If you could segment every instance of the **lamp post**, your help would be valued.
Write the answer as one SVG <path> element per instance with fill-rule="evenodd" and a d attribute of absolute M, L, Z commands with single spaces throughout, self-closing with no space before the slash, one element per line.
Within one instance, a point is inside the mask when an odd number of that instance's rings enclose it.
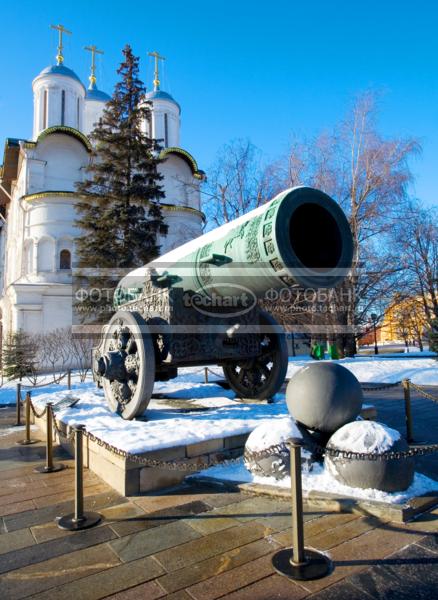
<path fill-rule="evenodd" d="M 374 335 L 374 354 L 377 355 L 378 353 L 377 337 L 376 324 L 378 319 L 378 315 L 375 313 L 371 313 L 371 318 L 373 323 Z"/>

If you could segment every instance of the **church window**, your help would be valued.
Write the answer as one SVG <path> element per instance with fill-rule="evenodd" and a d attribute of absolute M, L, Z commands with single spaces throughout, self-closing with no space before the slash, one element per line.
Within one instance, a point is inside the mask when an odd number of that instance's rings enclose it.
<path fill-rule="evenodd" d="M 48 94 L 47 90 L 44 90 L 43 99 L 43 129 L 46 129 L 48 125 L 47 121 L 48 111 Z"/>
<path fill-rule="evenodd" d="M 62 90 L 61 99 L 61 125 L 64 125 L 65 123 L 65 92 L 66 91 Z"/>
<path fill-rule="evenodd" d="M 80 127 L 80 100 L 81 99 L 77 98 L 77 128 L 79 131 Z"/>
<path fill-rule="evenodd" d="M 61 250 L 60 255 L 59 268 L 62 270 L 67 270 L 71 269 L 71 254 L 69 250 L 65 249 Z"/>
<path fill-rule="evenodd" d="M 168 147 L 168 116 L 166 112 L 164 115 L 164 124 L 165 142 L 165 146 Z"/>

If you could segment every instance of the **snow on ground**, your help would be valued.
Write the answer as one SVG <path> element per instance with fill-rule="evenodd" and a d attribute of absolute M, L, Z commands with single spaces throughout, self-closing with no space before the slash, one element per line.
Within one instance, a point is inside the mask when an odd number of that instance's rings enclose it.
<path fill-rule="evenodd" d="M 352 488 L 337 481 L 330 471 L 330 467 L 314 462 L 310 471 L 305 465 L 302 470 L 302 479 L 303 489 L 306 494 L 311 491 L 333 493 L 349 497 L 389 503 L 402 503 L 413 497 L 433 490 L 438 492 L 438 482 L 416 472 L 413 483 L 405 492 L 389 493 L 371 489 Z M 399 432 L 384 425 L 376 422 L 359 420 L 348 424 L 339 429 L 332 437 L 329 443 L 332 447 L 356 452 L 379 453 L 389 450 L 396 441 L 400 439 Z M 211 478 L 223 481 L 232 481 L 242 483 L 256 483 L 275 486 L 290 489 L 290 477 L 279 479 L 252 474 L 244 465 L 244 460 L 231 465 L 219 465 L 192 476 L 196 478 Z M 300 432 L 291 418 L 279 419 L 274 427 L 272 423 L 259 426 L 250 434 L 246 447 L 253 452 L 258 452 L 289 437 L 302 437 Z M 307 454 L 307 450 L 302 450 L 302 455 Z"/>
<path fill-rule="evenodd" d="M 0 428 L 0 437 L 4 437 L 10 435 L 8 434 L 16 433 L 22 431 L 23 435 L 25 431 L 25 427 L 24 425 L 22 426 L 5 427 Z M 30 428 L 31 431 L 38 431 L 39 427 L 35 425 L 31 425 Z M 24 439 L 24 435 L 23 436 Z"/>
<path fill-rule="evenodd" d="M 390 383 L 400 381 L 405 378 L 409 378 L 418 385 L 438 385 L 438 361 L 432 358 L 405 358 L 406 355 L 395 355 L 391 357 L 383 356 L 363 356 L 335 361 L 349 369 L 361 382 Z M 178 398 L 190 400 L 202 399 L 217 396 L 217 390 L 209 390 L 204 384 L 204 369 L 197 367 L 180 369 L 177 379 L 166 382 L 160 382 L 155 385 L 154 392 L 169 395 L 177 394 Z M 5 381 L 0 389 L 0 406 L 15 403 L 16 381 L 9 382 Z M 67 381 L 65 377 L 59 384 L 49 384 L 43 388 L 24 387 L 27 382 L 23 380 L 23 395 L 27 388 L 31 390 L 33 397 L 42 392 L 58 392 L 67 390 Z M 309 365 L 314 360 L 306 356 L 301 356 L 289 360 L 287 377 L 292 377 L 301 367 Z M 80 383 L 78 373 L 73 373 L 72 380 L 72 391 L 95 391 L 95 385 L 88 376 L 86 383 Z M 220 366 L 209 367 L 208 377 L 211 382 L 224 378 Z M 221 390 L 220 397 L 231 400 L 234 396 L 232 392 Z M 38 382 L 47 381 L 48 376 L 41 376 Z"/>
<path fill-rule="evenodd" d="M 67 384 L 67 378 L 65 377 L 59 384 L 50 382 L 51 377 L 47 375 L 43 375 L 38 378 L 37 385 L 48 381 L 48 384 L 43 387 L 39 388 L 32 387 L 27 380 L 24 379 L 22 383 L 22 395 L 23 399 L 27 391 L 31 391 L 32 397 L 42 392 L 47 393 L 64 391 L 68 389 Z M 17 381 L 7 381 L 5 380 L 0 388 L 0 406 L 3 406 L 16 403 L 16 389 Z M 81 382 L 78 374 L 74 372 L 72 375 L 72 390 L 74 394 L 78 390 L 95 389 L 95 385 L 90 376 L 89 375 L 84 383 Z"/>
<path fill-rule="evenodd" d="M 406 491 L 390 493 L 372 489 L 353 488 L 342 484 L 332 477 L 328 470 L 318 463 L 314 463 L 312 471 L 302 471 L 302 485 L 304 498 L 312 491 L 338 494 L 344 497 L 395 504 L 403 504 L 411 498 L 433 491 L 438 491 L 438 483 L 424 475 L 416 472 L 411 486 Z M 202 479 L 206 477 L 220 481 L 226 481 L 240 483 L 256 483 L 290 489 L 291 485 L 290 476 L 280 480 L 269 477 L 253 476 L 245 467 L 242 460 L 237 464 L 212 467 L 190 477 Z"/>
<path fill-rule="evenodd" d="M 408 347 L 403 343 L 397 343 L 388 343 L 378 344 L 378 349 L 379 353 L 388 356 L 400 356 L 401 354 L 408 355 L 432 356 L 433 358 L 437 354 L 429 349 L 429 344 L 425 343 L 423 345 L 423 350 L 420 350 L 418 346 L 410 345 Z M 363 354 L 374 354 L 374 344 L 370 345 L 361 345 L 358 350 L 358 353 Z"/>
<path fill-rule="evenodd" d="M 403 379 L 408 378 L 418 385 L 438 385 L 438 361 L 433 358 L 405 358 L 406 355 L 389 357 L 377 355 L 379 356 L 358 356 L 334 361 L 350 370 L 356 376 L 360 382 L 387 383 L 394 383 Z M 309 357 L 301 357 L 297 359 L 290 359 L 288 369 L 287 376 L 292 377 L 301 367 L 306 366 L 314 360 Z"/>

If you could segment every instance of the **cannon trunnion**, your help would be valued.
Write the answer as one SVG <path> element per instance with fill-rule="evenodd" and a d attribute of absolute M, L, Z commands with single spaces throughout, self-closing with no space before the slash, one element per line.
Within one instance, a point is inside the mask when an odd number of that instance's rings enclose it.
<path fill-rule="evenodd" d="M 284 332 L 274 319 L 259 306 L 259 299 L 263 299 L 268 291 L 301 285 L 305 287 L 333 287 L 343 280 L 352 260 L 352 239 L 347 220 L 338 205 L 321 191 L 301 187 L 287 190 L 262 207 L 161 257 L 145 267 L 133 271 L 121 280 L 115 294 L 115 304 L 118 310 L 103 330 L 100 345 L 94 350 L 93 369 L 95 377 L 102 385 L 111 408 L 128 420 L 143 413 L 151 398 L 154 382 L 176 377 L 178 367 L 215 364 L 222 366 L 226 380 L 239 397 L 267 399 L 280 389 L 286 374 L 288 357 Z M 320 242 L 311 244 L 313 236 Z"/>

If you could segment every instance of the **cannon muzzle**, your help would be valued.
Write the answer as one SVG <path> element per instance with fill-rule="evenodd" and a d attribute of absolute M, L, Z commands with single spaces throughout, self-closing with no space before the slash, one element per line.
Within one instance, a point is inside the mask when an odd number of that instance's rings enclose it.
<path fill-rule="evenodd" d="M 269 202 L 243 216 L 173 250 L 141 268 L 134 270 L 121 281 L 115 295 L 115 304 L 120 305 L 134 299 L 141 293 L 146 270 L 153 274 L 154 283 L 158 287 L 177 287 L 201 297 L 218 299 L 235 295 L 236 287 L 246 289 L 257 298 L 262 298 L 270 288 L 279 290 L 285 287 L 330 288 L 339 284 L 348 273 L 352 263 L 353 251 L 352 237 L 347 218 L 337 203 L 322 191 L 306 187 L 297 187 L 282 192 Z"/>

